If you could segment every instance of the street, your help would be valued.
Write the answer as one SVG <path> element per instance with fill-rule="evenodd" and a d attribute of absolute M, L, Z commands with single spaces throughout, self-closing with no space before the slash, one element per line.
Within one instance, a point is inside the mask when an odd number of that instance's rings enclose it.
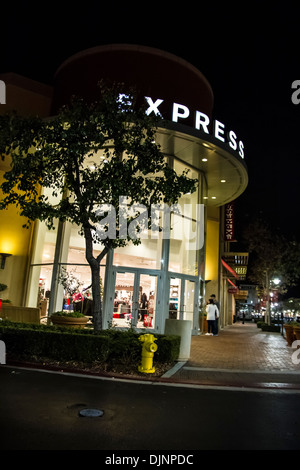
<path fill-rule="evenodd" d="M 260 390 L 213 388 L 179 384 L 162 384 L 155 382 L 124 381 L 16 368 L 0 365 L 0 394 L 1 450 L 102 450 L 107 458 L 112 458 L 112 451 L 168 451 L 239 450 L 280 450 L 300 448 L 300 416 L 297 410 L 300 391 Z M 102 416 L 80 416 L 81 411 L 86 409 L 103 412 Z"/>

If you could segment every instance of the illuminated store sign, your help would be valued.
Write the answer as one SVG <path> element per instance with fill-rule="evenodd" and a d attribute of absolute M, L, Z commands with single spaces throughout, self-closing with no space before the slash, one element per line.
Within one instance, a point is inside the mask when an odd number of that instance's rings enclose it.
<path fill-rule="evenodd" d="M 237 136 L 233 130 L 225 132 L 225 125 L 217 120 L 213 120 L 213 134 L 215 138 L 229 145 L 232 150 L 237 151 L 240 157 L 244 159 L 244 146 L 243 142 L 237 140 Z M 210 118 L 202 112 L 196 110 L 194 118 L 194 125 L 195 129 L 202 131 L 207 134 L 210 134 L 209 130 Z M 184 105 L 176 103 L 173 103 L 172 110 L 172 121 L 177 123 L 179 119 L 187 119 L 190 115 L 190 111 L 188 107 Z M 146 100 L 149 106 L 146 110 L 146 114 L 149 115 L 154 112 L 155 116 L 163 117 L 159 109 L 164 100 L 160 99 L 153 101 L 151 97 L 145 97 Z"/>
<path fill-rule="evenodd" d="M 235 203 L 231 202 L 225 205 L 225 240 L 228 241 L 235 241 L 234 234 L 234 204 Z"/>

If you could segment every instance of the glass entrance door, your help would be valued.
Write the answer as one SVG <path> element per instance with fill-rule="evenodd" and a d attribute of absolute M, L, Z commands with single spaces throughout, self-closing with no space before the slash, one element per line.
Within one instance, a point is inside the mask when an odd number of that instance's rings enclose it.
<path fill-rule="evenodd" d="M 185 286 L 184 291 L 184 302 L 182 312 L 182 319 L 192 321 L 192 325 L 193 323 L 194 316 L 195 294 L 195 281 L 185 280 L 184 283 Z"/>
<path fill-rule="evenodd" d="M 115 290 L 113 312 L 113 319 L 112 326 L 123 327 L 128 327 L 132 326 L 133 318 L 136 314 L 137 305 L 136 304 L 136 300 L 134 295 L 135 273 L 122 271 L 123 272 L 117 272 L 116 277 Z"/>
<path fill-rule="evenodd" d="M 191 320 L 193 325 L 194 316 L 195 296 L 195 281 L 179 277 L 170 277 L 170 283 L 169 306 L 169 319 L 186 320 Z"/>
<path fill-rule="evenodd" d="M 181 279 L 179 278 L 175 278 L 171 277 L 170 280 L 170 284 L 169 305 L 169 319 L 180 319 L 181 299 Z"/>
<path fill-rule="evenodd" d="M 156 313 L 157 297 L 157 275 L 144 274 L 140 273 L 139 276 L 139 290 L 138 288 L 139 296 L 138 301 L 139 305 L 137 328 L 154 328 L 155 326 Z"/>
<path fill-rule="evenodd" d="M 155 328 L 157 297 L 157 275 L 144 272 L 138 269 L 131 269 L 129 270 L 118 270 L 116 274 L 112 326 L 120 328 L 136 328 L 140 329 L 149 328 Z"/>

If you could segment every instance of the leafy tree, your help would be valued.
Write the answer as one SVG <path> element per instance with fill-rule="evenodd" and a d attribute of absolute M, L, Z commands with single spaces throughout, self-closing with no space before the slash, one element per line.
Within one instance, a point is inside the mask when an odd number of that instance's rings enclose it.
<path fill-rule="evenodd" d="M 281 303 L 283 309 L 292 311 L 295 314 L 293 315 L 298 314 L 300 313 L 300 299 L 291 297 L 292 298 L 286 299 L 284 299 Z"/>
<path fill-rule="evenodd" d="M 286 239 L 283 235 L 273 228 L 263 219 L 257 218 L 248 225 L 243 234 L 244 239 L 249 251 L 249 266 L 248 279 L 256 284 L 265 291 L 268 299 L 272 279 L 279 278 L 281 283 L 278 287 L 279 292 L 285 293 L 288 288 L 296 285 L 300 276 L 300 246 L 298 242 Z M 269 303 L 268 301 L 267 316 L 267 320 L 270 321 Z"/>
<path fill-rule="evenodd" d="M 110 250 L 127 244 L 131 241 L 137 245 L 141 240 L 135 235 L 143 228 L 139 218 L 141 211 L 127 216 L 127 222 L 136 221 L 135 234 L 123 232 L 124 208 L 120 202 L 125 196 L 129 202 L 129 206 L 140 205 L 147 208 L 147 228 L 150 224 L 151 204 L 175 204 L 182 194 L 195 191 L 197 181 L 188 177 L 186 171 L 179 175 L 170 168 L 159 147 L 155 142 L 155 135 L 158 123 L 157 119 L 147 115 L 142 107 L 137 105 L 138 97 L 135 92 L 130 91 L 129 95 L 120 95 L 121 85 L 115 84 L 109 87 L 102 83 L 99 86 L 99 101 L 88 103 L 81 99 L 75 97 L 70 105 L 63 107 L 57 115 L 45 120 L 35 117 L 21 117 L 16 114 L 0 116 L 0 154 L 4 160 L 9 155 L 12 161 L 11 170 L 4 175 L 6 181 L 1 186 L 4 197 L 0 205 L 1 210 L 12 204 L 20 208 L 20 214 L 28 219 L 27 228 L 33 220 L 44 221 L 49 229 L 53 228 L 55 220 L 63 222 L 68 221 L 79 226 L 81 235 L 85 238 L 85 251 L 86 259 L 91 269 L 94 321 L 95 331 L 102 329 L 102 311 L 100 289 L 100 262 Z M 116 223 L 113 227 L 115 236 L 109 236 L 111 227 L 106 218 L 112 207 L 114 211 Z M 44 193 L 42 188 L 50 188 L 52 196 L 58 196 L 58 203 L 52 203 Z M 94 245 L 101 242 L 102 250 L 96 257 L 94 253 Z"/>

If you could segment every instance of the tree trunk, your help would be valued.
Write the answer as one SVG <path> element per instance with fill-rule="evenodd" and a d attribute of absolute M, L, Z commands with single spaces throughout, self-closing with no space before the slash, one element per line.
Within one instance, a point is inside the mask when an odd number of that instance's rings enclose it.
<path fill-rule="evenodd" d="M 92 285 L 93 307 L 93 314 L 94 330 L 98 331 L 102 330 L 102 311 L 101 298 L 100 275 L 100 263 L 106 253 L 106 249 L 104 249 L 100 255 L 96 259 L 93 255 L 93 241 L 90 227 L 84 228 L 84 233 L 86 244 L 86 259 L 89 264 L 91 269 Z"/>
<path fill-rule="evenodd" d="M 271 325 L 271 314 L 270 295 L 270 277 L 268 269 L 266 272 L 266 287 L 267 295 L 266 310 L 266 314 L 265 323 L 268 323 L 266 324 Z"/>
<path fill-rule="evenodd" d="M 98 331 L 102 330 L 102 309 L 101 300 L 100 277 L 100 264 L 96 259 L 92 266 L 91 264 L 92 283 L 93 305 L 93 313 L 94 331 Z"/>

